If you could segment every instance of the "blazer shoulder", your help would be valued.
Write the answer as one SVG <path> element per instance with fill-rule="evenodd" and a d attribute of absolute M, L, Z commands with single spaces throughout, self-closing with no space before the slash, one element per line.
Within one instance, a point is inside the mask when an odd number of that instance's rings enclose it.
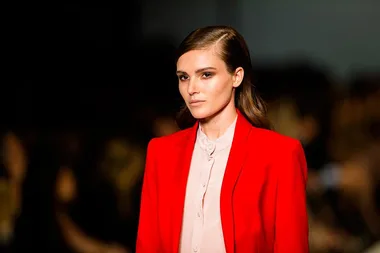
<path fill-rule="evenodd" d="M 259 128 L 253 127 L 254 129 L 253 133 L 254 133 L 251 139 L 251 141 L 262 147 L 267 147 L 274 151 L 284 152 L 284 150 L 293 150 L 302 147 L 300 141 L 296 139 L 279 133 L 272 130 L 263 129 Z"/>
<path fill-rule="evenodd" d="M 164 147 L 171 146 L 176 144 L 180 141 L 188 138 L 190 133 L 191 133 L 191 128 L 186 128 L 188 129 L 181 130 L 169 135 L 158 137 L 152 138 L 149 143 L 148 146 L 148 150 L 150 146 L 155 146 L 152 149 L 156 150 L 157 148 L 155 147 Z"/>
<path fill-rule="evenodd" d="M 260 129 L 256 128 L 254 132 L 255 134 L 251 135 L 250 141 L 255 148 L 254 149 L 265 161 L 271 165 L 276 174 L 281 175 L 287 174 L 292 175 L 295 173 L 299 173 L 297 171 L 300 166 L 302 167 L 302 172 L 303 178 L 307 178 L 307 172 L 303 170 L 306 170 L 307 164 L 302 145 L 300 141 L 294 138 L 287 136 L 281 134 L 271 130 Z"/>

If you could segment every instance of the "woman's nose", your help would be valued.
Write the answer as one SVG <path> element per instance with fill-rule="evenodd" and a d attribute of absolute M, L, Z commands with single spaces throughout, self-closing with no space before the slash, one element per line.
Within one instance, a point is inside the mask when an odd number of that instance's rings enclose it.
<path fill-rule="evenodd" d="M 187 91 L 189 95 L 192 95 L 199 92 L 198 89 L 198 87 L 197 80 L 193 78 L 194 79 L 190 79 L 188 84 L 188 88 Z"/>

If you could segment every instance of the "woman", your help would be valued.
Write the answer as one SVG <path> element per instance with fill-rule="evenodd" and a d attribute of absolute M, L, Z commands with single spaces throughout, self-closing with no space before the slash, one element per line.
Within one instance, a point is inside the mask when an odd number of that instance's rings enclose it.
<path fill-rule="evenodd" d="M 166 252 L 208 252 L 246 253 L 251 252 L 303 253 L 308 251 L 308 226 L 305 193 L 307 174 L 305 157 L 300 142 L 270 131 L 263 104 L 253 89 L 252 83 L 250 54 L 243 37 L 230 27 L 214 26 L 197 29 L 187 36 L 180 46 L 177 61 L 177 74 L 179 82 L 179 89 L 186 105 L 179 115 L 178 122 L 181 127 L 190 122 L 192 126 L 169 136 L 152 139 L 148 146 L 145 172 L 142 195 L 137 245 L 137 253 Z"/>

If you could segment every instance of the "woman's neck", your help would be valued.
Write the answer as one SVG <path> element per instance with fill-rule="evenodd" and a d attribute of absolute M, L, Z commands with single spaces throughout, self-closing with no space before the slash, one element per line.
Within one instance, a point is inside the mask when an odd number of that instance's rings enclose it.
<path fill-rule="evenodd" d="M 215 140 L 217 139 L 224 134 L 231 124 L 233 123 L 237 116 L 237 112 L 235 107 L 232 103 L 232 106 L 228 106 L 223 109 L 223 110 L 209 118 L 200 120 L 200 125 L 205 135 L 211 140 Z"/>

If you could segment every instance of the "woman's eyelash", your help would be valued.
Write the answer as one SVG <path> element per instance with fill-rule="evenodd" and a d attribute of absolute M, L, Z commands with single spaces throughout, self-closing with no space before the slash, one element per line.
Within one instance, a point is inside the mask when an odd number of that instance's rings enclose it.
<path fill-rule="evenodd" d="M 212 74 L 214 73 L 208 72 L 204 72 L 203 75 L 204 77 L 208 78 L 214 75 Z"/>
<path fill-rule="evenodd" d="M 207 78 L 209 78 L 213 76 L 214 74 L 210 72 L 204 72 L 202 75 L 202 77 Z M 186 75 L 179 75 L 178 78 L 179 80 L 184 81 L 188 79 L 188 76 Z"/>
<path fill-rule="evenodd" d="M 187 79 L 187 76 L 185 75 L 181 75 L 177 77 L 180 78 L 178 79 L 183 81 Z"/>

